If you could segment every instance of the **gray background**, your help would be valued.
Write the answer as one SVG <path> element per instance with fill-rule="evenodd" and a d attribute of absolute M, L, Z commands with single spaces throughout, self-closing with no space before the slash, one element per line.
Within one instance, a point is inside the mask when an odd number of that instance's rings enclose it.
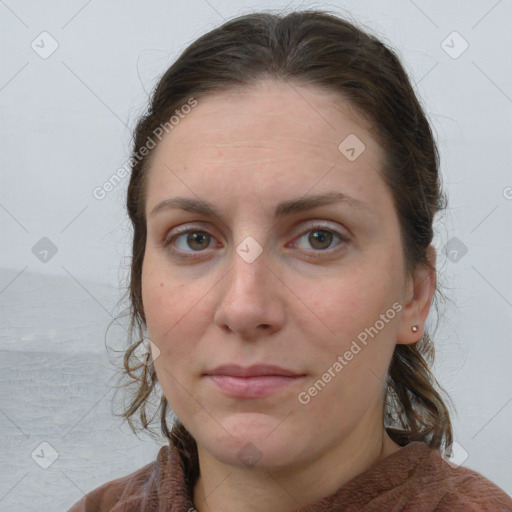
<path fill-rule="evenodd" d="M 308 2 L 205 0 L 137 2 L 97 1 L 39 2 L 0 0 L 0 40 L 3 49 L 0 70 L 0 160 L 1 164 L 0 221 L 2 232 L 0 259 L 0 298 L 2 317 L 0 344 L 0 511 L 64 511 L 84 494 L 107 481 L 127 474 L 154 460 L 160 444 L 143 435 L 140 440 L 112 415 L 114 372 L 104 345 L 107 326 L 120 309 L 129 263 L 131 230 L 123 207 L 127 178 L 101 201 L 91 193 L 124 164 L 131 150 L 131 130 L 146 107 L 147 93 L 174 59 L 192 40 L 235 15 L 266 8 L 329 8 L 360 22 L 398 50 L 430 117 L 440 148 L 444 183 L 449 196 L 449 211 L 437 224 L 436 246 L 441 280 L 452 303 L 446 303 L 437 336 L 436 376 L 455 402 L 458 414 L 453 413 L 455 439 L 467 455 L 463 462 L 512 494 L 512 386 L 510 369 L 512 302 L 512 176 L 511 172 L 512 76 L 510 52 L 512 45 L 512 1 L 501 0 L 430 2 L 417 0 L 371 1 Z M 109 346 L 123 347 L 126 323 L 119 322 L 106 335 Z M 46 470 L 39 465 L 52 462 L 52 448 L 59 456 Z M 43 252 L 49 245 L 46 236 L 58 252 Z M 48 56 L 52 43 L 59 47 Z"/>

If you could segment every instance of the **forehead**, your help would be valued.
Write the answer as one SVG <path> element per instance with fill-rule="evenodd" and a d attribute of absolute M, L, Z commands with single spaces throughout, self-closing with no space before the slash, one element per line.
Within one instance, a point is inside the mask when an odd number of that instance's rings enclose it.
<path fill-rule="evenodd" d="M 302 138 L 306 144 L 310 140 L 314 144 L 331 150 L 331 155 L 338 157 L 337 146 L 346 135 L 357 132 L 362 139 L 369 139 L 371 124 L 346 100 L 339 93 L 312 85 L 303 85 L 273 80 L 262 80 L 250 86 L 235 87 L 203 96 L 197 100 L 198 104 L 190 113 L 184 116 L 159 146 L 162 150 L 167 146 L 172 146 L 175 152 L 185 152 L 198 144 L 213 143 L 217 145 L 226 144 L 232 146 L 236 144 L 249 145 L 252 140 L 286 144 L 293 139 Z M 366 141 L 377 149 L 377 144 L 371 139 Z M 191 131 L 200 139 L 190 138 Z"/>
<path fill-rule="evenodd" d="M 371 199 L 372 191 L 377 192 L 382 181 L 380 174 L 384 152 L 371 134 L 369 125 L 341 95 L 318 87 L 266 80 L 246 88 L 235 88 L 197 98 L 197 105 L 164 137 L 155 150 L 146 188 L 147 211 L 160 200 L 177 191 L 186 191 L 202 197 L 218 193 L 220 197 L 246 196 L 251 193 L 270 198 L 282 198 L 287 190 L 293 196 L 335 189 Z M 347 158 L 346 146 L 353 146 L 359 155 L 356 159 Z"/>

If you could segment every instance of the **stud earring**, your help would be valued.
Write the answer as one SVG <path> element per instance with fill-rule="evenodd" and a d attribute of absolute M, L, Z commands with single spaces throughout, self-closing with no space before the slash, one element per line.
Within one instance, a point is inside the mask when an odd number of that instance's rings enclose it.
<path fill-rule="evenodd" d="M 414 333 L 418 332 L 418 327 L 419 326 L 415 325 L 411 327 L 411 331 Z"/>

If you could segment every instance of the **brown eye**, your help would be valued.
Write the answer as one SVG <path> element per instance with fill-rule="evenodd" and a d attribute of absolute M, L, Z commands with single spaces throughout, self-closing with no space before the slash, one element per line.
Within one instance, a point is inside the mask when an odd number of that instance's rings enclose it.
<path fill-rule="evenodd" d="M 193 253 L 195 253 L 203 251 L 209 247 L 213 238 L 210 234 L 202 230 L 194 229 L 192 228 L 177 234 L 165 244 L 166 247 L 171 245 L 171 252 L 175 253 L 179 253 L 183 255 L 183 257 L 187 257 L 188 254 L 194 257 Z"/>
<path fill-rule="evenodd" d="M 197 250 L 208 248 L 209 243 L 210 239 L 210 235 L 204 232 L 192 231 L 185 234 L 187 234 L 185 241 L 186 246 L 191 248 Z M 205 240 L 207 242 L 205 245 Z"/>
<path fill-rule="evenodd" d="M 309 232 L 310 236 L 308 238 L 308 242 L 316 249 L 327 249 L 332 241 L 333 237 L 332 232 L 325 230 L 314 230 Z"/>
<path fill-rule="evenodd" d="M 174 258 L 184 260 L 193 260 L 205 257 L 208 253 L 207 249 L 212 246 L 212 241 L 215 242 L 215 238 L 199 226 L 194 226 L 186 225 L 172 231 L 163 242 L 163 246 L 168 253 Z"/>
<path fill-rule="evenodd" d="M 314 226 L 297 238 L 293 246 L 315 253 L 321 253 L 313 256 L 323 257 L 323 253 L 329 255 L 337 251 L 340 247 L 340 245 L 342 249 L 346 242 L 349 242 L 349 238 L 335 231 L 328 229 L 324 226 Z M 335 238 L 338 238 L 341 242 L 337 244 L 334 249 L 330 248 Z M 306 239 L 306 244 L 301 244 L 299 240 Z"/>

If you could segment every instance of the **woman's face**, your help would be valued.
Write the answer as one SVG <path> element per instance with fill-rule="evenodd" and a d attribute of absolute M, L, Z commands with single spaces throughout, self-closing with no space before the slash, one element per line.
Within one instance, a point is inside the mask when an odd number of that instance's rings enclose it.
<path fill-rule="evenodd" d="M 315 87 L 265 81 L 254 87 L 202 97 L 196 106 L 157 146 L 146 189 L 147 240 L 142 275 L 142 295 L 149 336 L 160 352 L 153 351 L 158 379 L 171 408 L 207 454 L 225 463 L 279 469 L 327 454 L 347 439 L 364 441 L 383 426 L 382 408 L 386 374 L 403 321 L 408 288 L 398 220 L 391 195 L 380 174 L 384 151 L 349 111 L 339 96 Z M 215 214 L 168 206 L 152 211 L 161 202 L 179 198 L 206 203 Z M 300 198 L 337 193 L 341 199 L 306 209 L 292 207 Z M 255 365 L 272 365 L 282 369 L 259 369 Z M 224 365 L 235 365 L 230 369 L 215 370 Z M 254 369 L 252 378 L 242 372 Z"/>

